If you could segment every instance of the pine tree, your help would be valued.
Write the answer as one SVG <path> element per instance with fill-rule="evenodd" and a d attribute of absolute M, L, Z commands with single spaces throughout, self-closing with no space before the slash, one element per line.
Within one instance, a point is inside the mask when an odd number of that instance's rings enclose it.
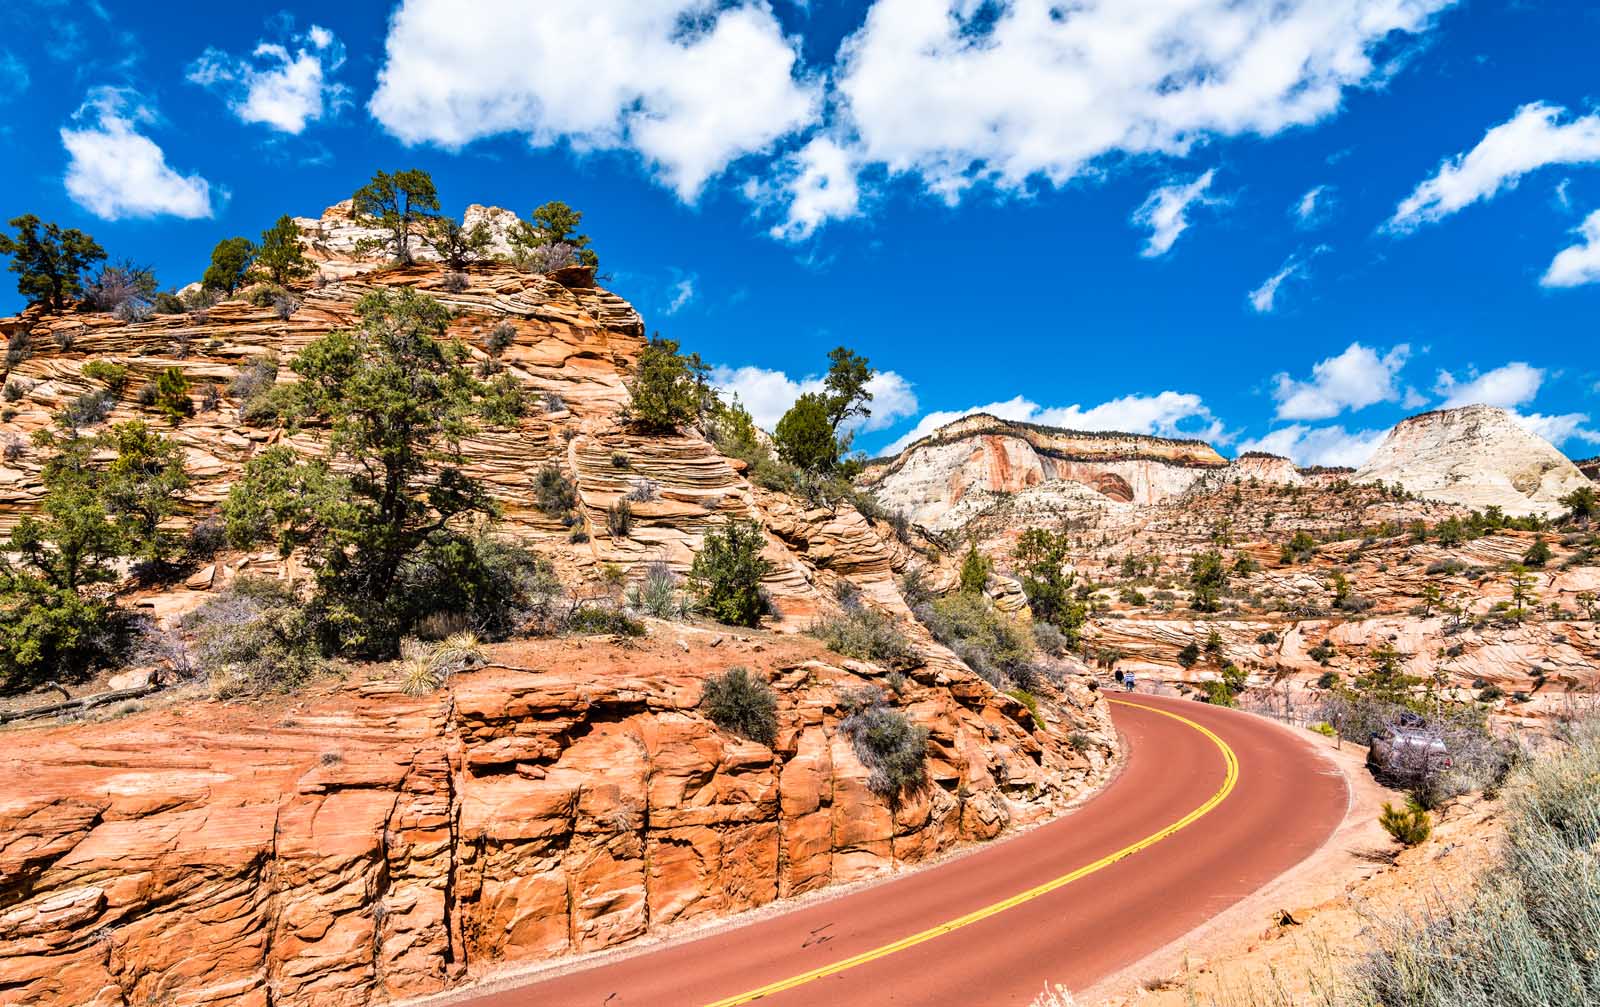
<path fill-rule="evenodd" d="M 18 291 L 33 304 L 41 304 L 56 312 L 65 311 L 66 299 L 82 294 L 82 272 L 92 264 L 106 259 L 106 253 L 90 236 L 75 228 L 63 230 L 55 223 L 43 224 L 36 215 L 28 214 L 13 219 L 8 223 L 18 231 L 15 236 L 0 234 L 0 253 L 11 257 L 10 271 L 18 275 Z"/>
<path fill-rule="evenodd" d="M 428 219 L 440 209 L 436 188 L 430 174 L 420 168 L 392 173 L 377 171 L 369 183 L 356 191 L 353 196 L 353 210 L 358 223 L 382 229 L 387 234 L 381 239 L 365 239 L 357 244 L 358 252 L 380 249 L 387 251 L 397 263 L 410 264 L 413 260 L 410 243 L 413 225 Z"/>
<path fill-rule="evenodd" d="M 315 268 L 305 255 L 300 243 L 300 230 L 291 217 L 285 214 L 270 228 L 262 232 L 261 241 L 255 262 L 273 283 L 286 286 L 311 275 Z"/>

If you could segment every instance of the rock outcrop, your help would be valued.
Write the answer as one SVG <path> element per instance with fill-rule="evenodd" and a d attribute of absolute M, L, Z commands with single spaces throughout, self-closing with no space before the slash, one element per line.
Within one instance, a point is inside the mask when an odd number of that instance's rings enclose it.
<path fill-rule="evenodd" d="M 1366 464 L 1353 475 L 1354 481 L 1396 484 L 1425 498 L 1476 508 L 1499 506 L 1507 515 L 1551 515 L 1561 512 L 1560 497 L 1589 482 L 1573 462 L 1540 437 L 1519 425 L 1504 409 L 1475 405 L 1424 413 L 1402 421 L 1393 428 Z"/>
<path fill-rule="evenodd" d="M 1180 493 L 1205 473 L 1225 468 L 1229 463 L 1203 442 L 1129 434 L 1070 431 L 1004 420 L 981 413 L 954 421 L 911 445 L 894 458 L 870 467 L 862 479 L 887 508 L 902 512 L 912 521 L 942 532 L 963 526 L 997 500 L 1027 494 L 1029 507 L 1047 509 L 1054 503 L 1073 508 L 1113 503 L 1147 505 Z"/>
<path fill-rule="evenodd" d="M 1573 462 L 1583 474 L 1592 481 L 1600 482 L 1600 456 L 1584 459 Z"/>
<path fill-rule="evenodd" d="M 13 734 L 0 768 L 13 783 L 0 798 L 0 1004 L 352 1006 L 435 993 L 503 962 L 529 962 L 616 946 L 637 937 L 895 869 L 1045 817 L 1104 774 L 1114 732 L 1093 692 L 1068 684 L 1037 729 L 1029 709 L 962 671 L 923 669 L 901 685 L 897 704 L 930 732 L 929 786 L 892 805 L 868 786 L 868 773 L 840 726 L 853 692 L 882 685 L 880 671 L 831 658 L 809 641 L 727 637 L 686 628 L 681 645 L 663 637 L 625 650 L 601 641 L 509 644 L 495 650 L 490 667 L 454 678 L 442 693 L 412 699 L 381 678 L 266 708 L 197 703 L 102 724 Z M 780 702 L 778 737 L 771 748 L 721 731 L 696 711 L 705 675 L 738 663 L 771 680 Z"/>

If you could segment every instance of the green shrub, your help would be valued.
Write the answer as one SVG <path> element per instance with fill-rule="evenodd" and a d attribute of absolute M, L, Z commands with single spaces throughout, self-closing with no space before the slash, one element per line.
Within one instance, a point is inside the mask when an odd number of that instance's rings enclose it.
<path fill-rule="evenodd" d="M 115 400 L 110 390 L 99 390 L 83 393 L 72 400 L 59 411 L 58 418 L 61 424 L 71 429 L 92 426 L 101 422 L 109 416 L 115 407 Z"/>
<path fill-rule="evenodd" d="M 173 366 L 165 369 L 158 375 L 153 385 L 153 395 L 150 407 L 166 416 L 171 424 L 175 426 L 185 418 L 193 415 L 194 407 L 189 395 L 190 386 L 187 378 L 180 368 Z"/>
<path fill-rule="evenodd" d="M 958 592 L 913 610 L 938 641 L 951 649 L 977 673 L 998 688 L 1011 686 L 1032 687 L 1037 675 L 1032 663 L 1034 655 L 1032 636 L 1021 624 L 999 612 L 989 600 L 980 595 Z"/>
<path fill-rule="evenodd" d="M 1282 548 L 1280 559 L 1285 564 L 1303 563 L 1309 560 L 1317 551 L 1318 547 L 1314 538 L 1307 531 L 1301 530 L 1296 532 Z"/>
<path fill-rule="evenodd" d="M 502 373 L 486 384 L 484 394 L 480 402 L 480 414 L 490 425 L 513 428 L 528 411 L 528 400 L 526 391 L 520 381 L 509 373 Z"/>
<path fill-rule="evenodd" d="M 1008 690 L 1006 694 L 1022 703 L 1029 710 L 1036 731 L 1045 729 L 1045 723 L 1040 712 L 1038 700 L 1030 691 L 1019 688 Z"/>
<path fill-rule="evenodd" d="M 1522 557 L 1523 564 L 1530 568 L 1542 568 L 1552 559 L 1552 551 L 1542 536 L 1537 536 L 1534 542 Z"/>
<path fill-rule="evenodd" d="M 502 639 L 521 631 L 552 632 L 562 586 L 550 561 L 525 548 L 481 531 L 472 537 L 441 530 L 401 563 L 396 594 L 401 604 L 401 623 L 408 632 L 436 613 L 451 613 L 459 617 L 463 625 L 488 640 Z"/>
<path fill-rule="evenodd" d="M 880 703 L 871 704 L 845 718 L 839 728 L 851 741 L 858 758 L 869 771 L 868 786 L 874 792 L 886 798 L 892 805 L 897 805 L 906 792 L 920 788 L 926 781 L 926 752 L 928 733 L 926 728 L 912 723 L 902 712 L 885 706 Z"/>
<path fill-rule="evenodd" d="M 756 522 L 735 519 L 720 528 L 708 531 L 691 567 L 689 580 L 698 598 L 699 608 L 718 621 L 726 624 L 752 627 L 758 624 L 764 608 L 759 582 L 771 571 L 771 564 L 760 555 L 765 541 L 761 528 Z"/>
<path fill-rule="evenodd" d="M 641 353 L 634 380 L 629 386 L 630 399 L 625 415 L 629 421 L 647 430 L 669 432 L 698 421 L 712 397 L 704 376 L 708 369 L 697 355 L 687 356 L 680 355 L 678 342 L 655 335 Z"/>
<path fill-rule="evenodd" d="M 1177 659 L 1180 666 L 1186 669 L 1192 668 L 1199 661 L 1202 652 L 1198 643 L 1191 641 L 1178 652 Z"/>
<path fill-rule="evenodd" d="M 823 395 L 807 393 L 800 396 L 780 420 L 774 431 L 774 440 L 780 457 L 786 462 L 803 470 L 813 472 L 829 472 L 838 464 L 840 449 L 829 415 L 828 403 Z"/>
<path fill-rule="evenodd" d="M 567 632 L 579 635 L 609 635 L 638 638 L 645 635 L 646 627 L 642 622 L 620 609 L 609 605 L 585 604 L 574 608 L 566 617 L 564 627 Z"/>
<path fill-rule="evenodd" d="M 271 283 L 262 283 L 251 287 L 246 295 L 247 302 L 256 307 L 274 307 L 279 300 L 289 296 L 287 291 L 281 286 Z"/>
<path fill-rule="evenodd" d="M 991 562 L 979 553 L 974 542 L 971 542 L 963 560 L 959 574 L 959 591 L 965 594 L 981 594 L 985 587 L 992 568 Z"/>
<path fill-rule="evenodd" d="M 776 695 L 767 683 L 742 667 L 733 667 L 719 675 L 713 675 L 706 680 L 699 707 L 710 720 L 722 729 L 768 746 L 775 741 L 777 728 Z"/>
<path fill-rule="evenodd" d="M 128 370 L 125 365 L 102 360 L 93 360 L 84 364 L 80 372 L 83 377 L 103 383 L 113 396 L 120 396 L 126 386 L 128 378 Z"/>
<path fill-rule="evenodd" d="M 621 539 L 626 538 L 630 535 L 633 525 L 632 508 L 628 500 L 624 498 L 619 500 L 608 509 L 606 522 L 608 532 L 613 539 Z"/>
<path fill-rule="evenodd" d="M 1412 797 L 1404 807 L 1397 809 L 1386 801 L 1379 816 L 1379 823 L 1395 840 L 1408 847 L 1418 845 L 1428 839 L 1432 830 L 1431 815 Z"/>
<path fill-rule="evenodd" d="M 679 588 L 679 579 L 664 560 L 655 560 L 646 565 L 642 578 L 629 589 L 628 600 L 630 607 L 658 618 L 667 619 L 681 618 L 687 613 L 688 605 Z"/>
<path fill-rule="evenodd" d="M 114 609 L 101 599 L 50 584 L 45 578 L 10 571 L 0 564 L 0 693 L 27 689 L 47 680 L 73 681 L 92 669 L 110 663 L 125 642 L 125 627 Z"/>
<path fill-rule="evenodd" d="M 196 646 L 195 659 L 200 670 L 209 676 L 213 693 L 219 699 L 257 696 L 270 693 L 292 691 L 322 672 L 326 666 L 320 642 L 319 616 L 303 604 L 293 587 L 277 580 L 241 576 L 226 590 L 183 618 L 182 626 L 193 634 Z"/>
<path fill-rule="evenodd" d="M 891 618 L 859 602 L 842 614 L 815 622 L 806 632 L 820 640 L 831 650 L 841 655 L 875 662 L 893 669 L 915 668 L 922 659 L 910 642 L 899 630 Z"/>
<path fill-rule="evenodd" d="M 572 483 L 557 466 L 552 464 L 542 467 L 535 476 L 535 504 L 542 512 L 554 516 L 563 516 L 570 513 L 576 505 L 576 491 Z"/>

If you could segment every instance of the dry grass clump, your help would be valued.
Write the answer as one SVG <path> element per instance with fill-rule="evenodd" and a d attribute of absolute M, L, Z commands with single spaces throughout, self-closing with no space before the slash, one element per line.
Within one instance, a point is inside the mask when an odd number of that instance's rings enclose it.
<path fill-rule="evenodd" d="M 483 645 L 476 635 L 470 632 L 457 632 L 432 645 L 411 639 L 402 641 L 401 676 L 405 693 L 412 696 L 421 696 L 438 689 L 452 675 L 482 664 L 486 658 Z"/>

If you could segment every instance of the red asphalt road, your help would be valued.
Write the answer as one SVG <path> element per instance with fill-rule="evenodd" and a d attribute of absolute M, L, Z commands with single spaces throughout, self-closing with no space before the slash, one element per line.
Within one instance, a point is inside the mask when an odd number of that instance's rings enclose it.
<path fill-rule="evenodd" d="M 1086 877 L 963 928 L 760 1000 L 761 1005 L 985 1007 L 1028 1004 L 1047 982 L 1082 990 L 1175 940 L 1289 869 L 1320 847 L 1346 813 L 1347 789 L 1340 771 L 1292 733 L 1249 715 L 1194 702 L 1139 695 L 1119 699 L 1180 714 L 1210 729 L 1232 748 L 1240 764 L 1237 785 L 1221 804 L 1171 836 Z M 1173 824 L 1207 801 L 1224 784 L 1224 755 L 1210 739 L 1179 720 L 1120 703 L 1111 713 L 1126 742 L 1125 768 L 1107 788 L 1068 816 L 1010 840 L 888 882 L 695 939 L 464 1001 L 475 1007 L 697 1007 L 763 987 L 874 949 L 1007 898 L 1103 858 Z"/>

